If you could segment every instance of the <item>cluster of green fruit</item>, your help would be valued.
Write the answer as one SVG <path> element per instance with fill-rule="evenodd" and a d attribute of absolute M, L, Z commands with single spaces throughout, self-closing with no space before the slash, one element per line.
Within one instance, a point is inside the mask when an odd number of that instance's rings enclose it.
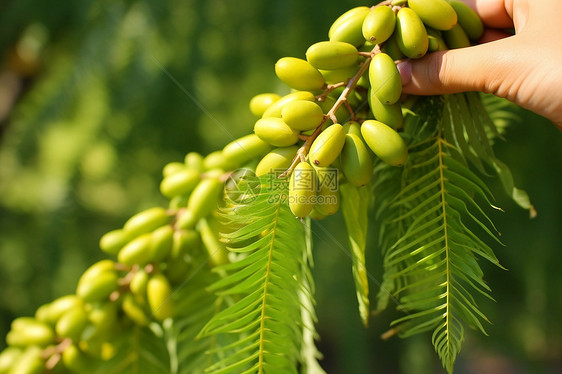
<path fill-rule="evenodd" d="M 476 13 L 462 2 L 441 0 L 396 0 L 383 2 L 373 7 L 357 7 L 341 15 L 329 29 L 329 40 L 313 44 L 306 52 L 306 59 L 283 57 L 275 65 L 276 76 L 295 91 L 283 96 L 272 93 L 259 94 L 250 100 L 250 110 L 257 118 L 253 133 L 235 140 L 205 157 L 195 152 L 187 153 L 184 162 L 171 162 L 164 167 L 160 191 L 170 202 L 168 209 L 155 207 L 134 215 L 119 229 L 108 232 L 100 240 L 100 249 L 117 259 L 100 261 L 88 269 L 79 280 L 75 295 L 67 295 L 40 307 L 34 317 L 21 317 L 13 321 L 7 340 L 9 347 L 0 354 L 0 374 L 31 374 L 44 372 L 45 367 L 53 372 L 88 372 L 94 360 L 106 360 L 116 354 L 115 340 L 121 330 L 132 323 L 143 326 L 153 321 L 162 321 L 174 315 L 172 289 L 187 277 L 194 257 L 203 246 L 212 266 L 228 262 L 227 251 L 218 238 L 218 228 L 213 223 L 217 206 L 223 202 L 225 183 L 235 170 L 242 168 L 253 170 L 257 176 L 271 175 L 277 178 L 289 177 L 288 203 L 295 216 L 321 219 L 336 212 L 340 205 L 339 183 L 348 183 L 357 187 L 366 186 L 373 177 L 373 154 L 389 165 L 400 166 L 407 160 L 407 147 L 400 134 L 404 112 L 413 101 L 402 96 L 402 83 L 395 61 L 404 58 L 420 58 L 428 52 L 468 46 L 482 35 L 483 26 Z"/>

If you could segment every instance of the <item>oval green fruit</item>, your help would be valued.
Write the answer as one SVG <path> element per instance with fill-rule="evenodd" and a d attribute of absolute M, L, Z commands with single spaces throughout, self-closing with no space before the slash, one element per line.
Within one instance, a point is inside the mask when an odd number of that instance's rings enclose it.
<path fill-rule="evenodd" d="M 318 69 L 324 69 L 328 70 L 344 68 L 356 64 L 359 56 L 357 49 L 354 45 L 345 42 L 335 41 L 322 41 L 314 44 L 309 47 L 306 53 L 306 59 L 312 66 Z"/>
<path fill-rule="evenodd" d="M 296 155 L 298 150 L 298 146 L 291 146 L 287 147 L 277 148 L 273 150 L 265 156 L 258 164 L 256 168 L 256 175 L 259 176 L 265 175 L 269 173 L 280 174 L 288 168 L 292 164 L 293 160 Z"/>
<path fill-rule="evenodd" d="M 69 310 L 81 305 L 83 305 L 83 301 L 79 297 L 75 295 L 66 295 L 56 299 L 47 305 L 48 309 L 47 321 L 46 322 L 54 326 L 64 313 L 65 313 Z"/>
<path fill-rule="evenodd" d="M 187 153 L 184 159 L 185 166 L 190 169 L 196 170 L 197 171 L 202 172 L 204 168 L 203 163 L 204 157 L 200 154 L 196 152 L 190 152 L 188 153 Z"/>
<path fill-rule="evenodd" d="M 139 264 L 137 265 L 143 266 L 150 262 L 151 258 L 151 254 L 150 250 L 152 234 L 150 233 L 146 233 L 137 237 L 130 242 L 121 249 L 117 255 L 117 259 L 119 263 L 130 265 Z"/>
<path fill-rule="evenodd" d="M 362 26 L 365 18 L 370 11 L 370 7 L 361 6 L 349 10 L 336 19 L 329 29 L 328 35 L 330 41 L 339 41 L 346 42 L 358 47 L 365 42 L 362 32 Z"/>
<path fill-rule="evenodd" d="M 449 30 L 453 28 L 453 26 L 457 24 L 457 14 L 451 5 L 446 0 L 408 0 L 408 6 L 420 17 L 424 24 L 438 30 Z"/>
<path fill-rule="evenodd" d="M 346 135 L 345 143 L 341 155 L 341 168 L 346 179 L 352 184 L 357 187 L 363 186 L 369 183 L 373 175 L 373 162 L 367 148 L 358 134 L 351 133 Z"/>
<path fill-rule="evenodd" d="M 312 144 L 308 155 L 310 162 L 316 166 L 322 167 L 329 166 L 340 154 L 345 142 L 345 133 L 343 127 L 339 124 L 333 124 L 320 133 Z"/>
<path fill-rule="evenodd" d="M 369 68 L 369 77 L 371 88 L 371 92 L 375 94 L 380 101 L 385 104 L 395 104 L 399 99 L 402 92 L 402 82 L 400 74 L 393 59 L 388 55 L 384 53 L 379 53 L 372 58 Z"/>
<path fill-rule="evenodd" d="M 93 335 L 101 336 L 103 337 L 109 335 L 116 330 L 117 326 L 118 316 L 118 304 L 114 302 L 105 302 L 107 303 L 96 304 L 91 306 L 91 308 L 88 312 L 88 319 L 91 324 L 94 328 Z"/>
<path fill-rule="evenodd" d="M 215 169 L 220 169 L 224 171 L 232 170 L 234 167 L 223 154 L 222 150 L 218 150 L 210 153 L 203 159 L 203 170 L 207 171 Z"/>
<path fill-rule="evenodd" d="M 407 146 L 399 134 L 392 128 L 381 122 L 373 120 L 368 120 L 363 122 L 361 127 L 361 131 L 363 138 L 371 150 L 383 161 L 393 166 L 400 166 L 406 161 L 408 154 Z"/>
<path fill-rule="evenodd" d="M 131 280 L 129 284 L 129 287 L 132 293 L 137 297 L 141 298 L 141 299 L 146 297 L 146 289 L 149 277 L 146 271 L 142 268 L 136 271 Z"/>
<path fill-rule="evenodd" d="M 162 170 L 162 175 L 165 177 L 185 169 L 186 167 L 184 163 L 178 162 L 171 162 L 167 164 L 166 164 Z"/>
<path fill-rule="evenodd" d="M 381 51 L 387 54 L 394 60 L 398 60 L 402 59 L 406 57 L 402 52 L 400 48 L 397 43 L 395 34 L 393 34 L 385 43 Z"/>
<path fill-rule="evenodd" d="M 150 309 L 155 319 L 161 321 L 172 316 L 173 312 L 173 301 L 171 297 L 172 293 L 171 287 L 167 278 L 161 274 L 155 274 L 148 280 L 147 289 L 147 298 Z"/>
<path fill-rule="evenodd" d="M 86 373 L 91 372 L 93 367 L 95 367 L 95 363 L 93 359 L 85 353 L 80 350 L 76 345 L 72 344 L 72 345 L 66 347 L 62 354 L 62 360 L 66 368 L 73 373 Z"/>
<path fill-rule="evenodd" d="M 78 283 L 84 280 L 96 278 L 101 273 L 109 271 L 115 271 L 115 263 L 113 260 L 105 259 L 106 260 L 101 260 L 97 262 L 92 265 L 84 272 L 80 278 Z"/>
<path fill-rule="evenodd" d="M 150 321 L 150 319 L 142 306 L 136 301 L 134 296 L 129 293 L 124 294 L 122 304 L 121 302 L 121 307 L 123 311 L 128 318 L 139 326 L 143 326 L 147 325 Z"/>
<path fill-rule="evenodd" d="M 11 346 L 25 347 L 26 346 L 36 346 L 45 347 L 55 342 L 55 335 L 53 329 L 45 323 L 39 321 L 30 317 L 20 317 L 11 322 L 11 329 L 6 336 L 6 343 Z"/>
<path fill-rule="evenodd" d="M 351 134 L 353 134 L 359 136 L 361 135 L 360 126 L 360 124 L 356 121 L 347 121 L 343 126 L 344 131 L 346 135 Z"/>
<path fill-rule="evenodd" d="M 169 256 L 172 249 L 173 244 L 173 240 L 174 230 L 171 225 L 165 225 L 155 230 L 150 234 L 151 236 L 149 251 L 150 257 L 149 262 L 159 263 Z"/>
<path fill-rule="evenodd" d="M 449 49 L 463 48 L 471 46 L 470 40 L 465 32 L 461 26 L 457 24 L 451 30 L 443 31 L 443 38 L 446 44 Z"/>
<path fill-rule="evenodd" d="M 428 27 L 427 30 L 429 43 L 434 45 L 428 48 L 429 51 L 443 51 L 448 49 L 448 48 L 443 38 L 442 33 L 441 31 L 433 29 Z"/>
<path fill-rule="evenodd" d="M 163 195 L 168 198 L 172 198 L 176 196 L 185 195 L 189 194 L 197 184 L 199 180 L 199 172 L 192 169 L 188 169 L 184 167 L 184 168 L 175 172 L 170 174 L 163 178 L 160 185 L 160 190 Z"/>
<path fill-rule="evenodd" d="M 257 157 L 262 156 L 268 152 L 271 148 L 271 146 L 260 138 L 255 134 L 250 134 L 232 141 L 223 148 L 223 154 L 224 156 L 230 164 L 235 165 L 236 168 L 240 167 L 249 161 Z"/>
<path fill-rule="evenodd" d="M 286 104 L 283 108 L 282 113 L 282 120 L 292 129 L 300 131 L 305 131 L 312 130 L 318 127 L 322 122 L 324 115 L 321 107 L 314 102 L 303 100 L 296 100 Z"/>
<path fill-rule="evenodd" d="M 190 211 L 196 221 L 208 215 L 217 208 L 218 203 L 222 192 L 223 192 L 223 183 L 216 177 L 212 177 L 201 180 L 200 182 L 191 195 L 188 201 L 187 210 Z"/>
<path fill-rule="evenodd" d="M 251 113 L 257 117 L 261 117 L 267 109 L 270 106 L 281 98 L 281 96 L 277 94 L 273 93 L 263 93 L 255 96 L 251 99 L 249 105 Z"/>
<path fill-rule="evenodd" d="M 122 229 L 118 229 L 107 232 L 100 239 L 99 245 L 102 251 L 111 255 L 116 255 L 123 246 L 130 240 L 130 236 L 126 234 Z"/>
<path fill-rule="evenodd" d="M 410 58 L 415 59 L 423 57 L 426 53 L 428 49 L 428 40 L 426 28 L 418 15 L 411 9 L 405 7 L 400 9 L 397 15 L 396 31 L 395 32 L 397 44 L 404 55 Z"/>
<path fill-rule="evenodd" d="M 300 162 L 293 171 L 290 178 L 289 187 L 289 206 L 293 214 L 297 217 L 302 218 L 307 216 L 311 212 L 315 205 L 316 199 L 315 200 L 317 184 L 316 175 L 314 168 L 306 162 Z"/>
<path fill-rule="evenodd" d="M 84 330 L 88 322 L 87 314 L 82 306 L 78 306 L 71 309 L 64 313 L 58 321 L 55 327 L 55 329 L 57 336 L 71 339 L 75 342 L 78 342 L 82 333 Z"/>
<path fill-rule="evenodd" d="M 387 124 L 391 127 L 395 129 L 401 128 L 403 123 L 403 116 L 401 106 L 399 102 L 389 105 L 383 104 L 369 89 L 369 96 L 368 98 L 371 111 L 377 120 Z"/>
<path fill-rule="evenodd" d="M 292 57 L 284 57 L 279 59 L 275 65 L 275 72 L 279 79 L 292 88 L 296 90 L 309 91 L 317 91 L 322 89 L 325 85 L 325 81 L 320 72 L 307 61 L 306 60 Z"/>
<path fill-rule="evenodd" d="M 353 65 L 344 68 L 328 70 L 320 69 L 321 73 L 328 84 L 334 84 L 342 82 L 345 82 L 354 77 L 358 70 L 358 65 Z"/>
<path fill-rule="evenodd" d="M 190 252 L 193 252 L 199 248 L 200 244 L 200 236 L 196 230 L 183 229 L 181 230 L 175 230 L 173 238 L 173 244 L 170 256 L 173 262 L 178 259 L 183 257 Z"/>
<path fill-rule="evenodd" d="M 294 130 L 280 118 L 272 117 L 259 119 L 254 126 L 254 132 L 259 138 L 271 145 L 278 147 L 283 147 L 292 145 L 298 142 L 298 131 Z"/>
<path fill-rule="evenodd" d="M 393 34 L 396 21 L 396 17 L 394 12 L 389 6 L 377 6 L 379 7 L 372 8 L 366 16 L 362 25 L 362 33 L 365 40 L 377 44 L 383 43 Z"/>
<path fill-rule="evenodd" d="M 327 216 L 335 214 L 339 210 L 340 206 L 339 177 L 338 179 L 339 170 L 336 168 L 317 167 L 315 170 L 317 177 L 317 181 L 318 185 L 316 199 L 314 207 L 314 210 L 323 216 Z"/>
<path fill-rule="evenodd" d="M 324 101 L 319 101 L 318 104 L 322 109 L 325 114 L 326 114 L 331 110 L 335 103 L 336 103 L 337 99 L 329 95 L 325 97 Z M 343 123 L 349 119 L 350 114 L 344 105 L 340 105 L 336 111 L 335 115 L 338 120 L 338 122 Z M 324 127 L 328 127 L 328 126 L 333 124 L 332 120 L 329 118 L 324 122 Z"/>
<path fill-rule="evenodd" d="M 134 238 L 142 234 L 150 232 L 157 228 L 166 224 L 170 221 L 167 211 L 161 207 L 153 207 L 136 214 L 127 220 L 123 227 L 123 231 L 132 238 Z"/>
<path fill-rule="evenodd" d="M 459 1 L 450 1 L 449 3 L 453 8 L 457 14 L 458 18 L 458 23 L 462 28 L 471 40 L 478 40 L 483 34 L 484 30 L 484 26 L 481 19 L 478 15 L 474 10 L 464 3 Z"/>
<path fill-rule="evenodd" d="M 282 112 L 283 107 L 288 103 L 295 100 L 303 100 L 315 102 L 315 96 L 311 92 L 305 91 L 297 91 L 291 93 L 284 96 L 279 100 L 274 103 L 269 107 L 267 109 L 263 114 L 262 118 L 273 117 L 281 118 Z"/>
<path fill-rule="evenodd" d="M 78 283 L 76 293 L 80 298 L 86 302 L 90 302 L 105 301 L 113 291 L 117 290 L 118 286 L 118 276 L 115 271 L 105 271 L 94 277 L 85 278 L 81 278 Z"/>
<path fill-rule="evenodd" d="M 28 346 L 22 353 L 14 363 L 9 372 L 11 374 L 41 374 L 45 373 L 45 364 L 42 358 L 43 350 L 36 346 Z"/>
<path fill-rule="evenodd" d="M 0 373 L 5 374 L 10 374 L 10 369 L 17 363 L 23 352 L 19 347 L 9 346 L 0 352 Z"/>

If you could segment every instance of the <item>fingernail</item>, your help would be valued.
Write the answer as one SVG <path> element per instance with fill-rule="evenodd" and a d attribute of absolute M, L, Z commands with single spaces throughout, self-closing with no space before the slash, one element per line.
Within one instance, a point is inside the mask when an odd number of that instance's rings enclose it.
<path fill-rule="evenodd" d="M 403 87 L 404 86 L 406 85 L 411 81 L 412 69 L 410 60 L 403 60 L 397 64 L 397 67 L 401 77 Z"/>

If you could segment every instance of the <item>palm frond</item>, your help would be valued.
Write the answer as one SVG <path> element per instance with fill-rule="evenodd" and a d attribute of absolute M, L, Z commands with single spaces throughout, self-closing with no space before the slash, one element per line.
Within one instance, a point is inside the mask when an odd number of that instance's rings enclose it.
<path fill-rule="evenodd" d="M 207 370 L 212 373 L 261 373 L 265 372 L 288 373 L 297 373 L 298 362 L 302 363 L 301 352 L 303 334 L 302 307 L 312 308 L 313 302 L 303 303 L 304 294 L 309 301 L 312 297 L 312 287 L 309 269 L 305 231 L 305 226 L 293 216 L 286 203 L 287 190 L 285 184 L 280 189 L 278 184 L 272 185 L 270 177 L 263 177 L 260 181 L 261 190 L 250 203 L 235 204 L 223 209 L 222 214 L 232 231 L 223 235 L 231 252 L 238 256 L 238 261 L 218 267 L 218 271 L 228 274 L 209 288 L 219 295 L 228 295 L 235 298 L 235 302 L 215 315 L 202 329 L 199 337 L 227 335 L 236 336 L 235 342 L 225 347 L 218 347 L 215 353 L 228 352 L 225 357 L 213 363 Z"/>

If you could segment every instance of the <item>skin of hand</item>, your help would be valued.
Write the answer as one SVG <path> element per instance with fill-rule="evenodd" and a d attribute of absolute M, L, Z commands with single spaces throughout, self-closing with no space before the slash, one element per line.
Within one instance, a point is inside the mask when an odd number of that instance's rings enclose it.
<path fill-rule="evenodd" d="M 562 0 L 464 0 L 465 3 L 477 11 L 484 23 L 486 30 L 479 44 L 471 47 L 446 51 L 431 53 L 418 60 L 406 60 L 398 64 L 403 82 L 403 91 L 408 94 L 427 95 L 454 93 L 468 91 L 480 91 L 493 94 L 505 98 L 550 120 L 562 131 Z M 509 35 L 499 30 L 509 28 L 515 28 L 515 35 Z"/>

